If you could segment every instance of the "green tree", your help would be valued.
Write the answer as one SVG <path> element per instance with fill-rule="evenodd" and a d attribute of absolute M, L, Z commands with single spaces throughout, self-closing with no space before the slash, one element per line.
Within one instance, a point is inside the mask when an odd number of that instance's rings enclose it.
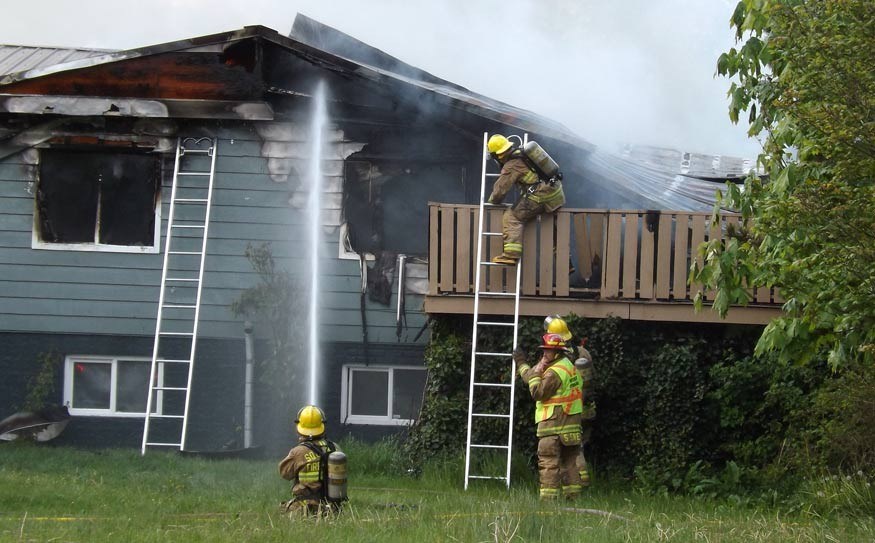
<path fill-rule="evenodd" d="M 724 316 L 731 304 L 750 302 L 748 286 L 776 286 L 786 301 L 782 315 L 766 327 L 758 343 L 757 352 L 775 351 L 783 361 L 805 362 L 826 352 L 834 370 L 859 361 L 871 365 L 875 352 L 875 98 L 875 4 L 872 0 L 740 0 L 731 18 L 739 45 L 718 57 L 717 73 L 731 78 L 729 116 L 734 123 L 747 111 L 751 136 L 759 136 L 764 144 L 760 162 L 767 176 L 750 175 L 742 190 L 734 184 L 718 196 L 715 217 L 723 207 L 741 212 L 743 228 L 724 243 L 716 239 L 698 248 L 705 266 L 693 265 L 692 278 L 719 290 L 713 308 Z"/>

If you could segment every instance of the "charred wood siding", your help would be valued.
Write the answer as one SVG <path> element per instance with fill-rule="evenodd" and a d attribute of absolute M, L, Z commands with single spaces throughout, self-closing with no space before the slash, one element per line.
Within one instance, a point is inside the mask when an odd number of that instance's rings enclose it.
<path fill-rule="evenodd" d="M 263 86 L 260 73 L 254 60 L 250 62 L 217 53 L 168 53 L 148 57 L 132 59 L 52 74 L 0 87 L 3 93 L 119 97 L 214 100 L 262 100 Z"/>

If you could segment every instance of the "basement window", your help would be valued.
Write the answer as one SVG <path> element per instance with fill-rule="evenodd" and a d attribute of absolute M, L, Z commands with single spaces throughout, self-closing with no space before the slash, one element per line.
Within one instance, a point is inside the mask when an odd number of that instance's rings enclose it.
<path fill-rule="evenodd" d="M 384 367 L 344 365 L 341 397 L 342 423 L 354 424 L 402 426 L 413 424 L 419 415 L 426 378 L 425 368 L 403 366 L 399 367 Z"/>
<path fill-rule="evenodd" d="M 157 253 L 160 234 L 160 193 L 161 179 L 160 157 L 155 154 L 124 150 L 77 150 L 50 148 L 40 150 L 39 180 L 36 195 L 36 205 L 32 248 L 43 249 Z"/>
<path fill-rule="evenodd" d="M 88 416 L 145 417 L 151 359 L 127 357 L 68 356 L 65 361 L 64 382 L 64 404 L 68 406 L 71 415 Z M 159 401 L 154 411 L 160 412 Z"/>

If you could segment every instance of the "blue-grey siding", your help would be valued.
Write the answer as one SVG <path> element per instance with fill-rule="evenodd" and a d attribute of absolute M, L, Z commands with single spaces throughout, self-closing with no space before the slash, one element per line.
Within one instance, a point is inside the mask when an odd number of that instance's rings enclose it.
<path fill-rule="evenodd" d="M 165 172 L 162 195 L 161 253 L 149 254 L 38 250 L 31 248 L 34 203 L 33 189 L 36 178 L 35 152 L 29 151 L 0 160 L 0 330 L 8 331 L 151 336 L 154 330 L 170 192 L 171 172 Z M 304 269 L 306 251 L 305 218 L 301 210 L 289 206 L 291 192 L 301 188 L 299 178 L 277 183 L 269 159 L 261 155 L 266 144 L 250 125 L 218 128 L 219 152 L 201 311 L 201 336 L 210 338 L 241 338 L 242 319 L 232 316 L 229 306 L 242 290 L 258 282 L 243 252 L 248 244 L 270 243 L 279 263 L 292 271 Z M 338 235 L 336 224 L 326 224 L 322 231 L 325 244 L 321 301 L 323 337 L 331 341 L 361 342 L 360 290 L 359 262 L 338 259 Z M 371 342 L 396 342 L 395 327 L 395 294 L 389 308 L 367 301 L 368 336 Z M 409 330 L 402 335 L 402 341 L 411 341 L 424 321 L 421 296 L 407 295 Z M 332 152 L 326 171 L 339 176 L 342 151 Z M 326 194 L 326 206 L 340 207 L 336 182 L 333 193 Z M 295 155 L 307 153 L 302 143 L 287 142 Z M 152 345 L 145 343 L 144 352 L 132 354 L 148 355 Z"/>

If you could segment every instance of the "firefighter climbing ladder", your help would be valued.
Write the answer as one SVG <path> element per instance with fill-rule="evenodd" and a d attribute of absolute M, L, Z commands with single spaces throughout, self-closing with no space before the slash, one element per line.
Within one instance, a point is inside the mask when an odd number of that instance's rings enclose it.
<path fill-rule="evenodd" d="M 487 146 L 488 134 L 484 133 L 478 233 L 474 290 L 474 304 L 467 431 L 465 470 L 465 490 L 472 479 L 495 479 L 505 481 L 506 485 L 510 486 L 511 454 L 513 431 L 514 382 L 516 372 L 516 365 L 510 352 L 487 352 L 478 350 L 478 333 L 481 327 L 491 328 L 500 327 L 512 332 L 512 349 L 516 349 L 519 314 L 519 300 L 521 269 L 519 262 L 514 266 L 515 286 L 513 292 L 491 291 L 481 285 L 481 271 L 490 266 L 509 267 L 505 264 L 496 264 L 484 259 L 484 240 L 494 236 L 502 236 L 501 232 L 484 231 L 484 224 L 489 224 L 487 216 L 489 208 L 502 207 L 485 203 L 487 178 L 495 178 L 500 174 L 487 172 L 489 154 Z M 506 451 L 505 476 L 490 474 L 471 474 L 472 451 L 485 449 Z M 479 419 L 505 419 L 507 423 L 507 443 L 472 443 L 472 425 Z M 514 301 L 514 312 L 512 322 L 499 322 L 495 320 L 480 321 L 480 298 L 512 297 Z M 506 411 L 498 413 L 475 412 L 475 396 L 479 391 L 481 396 L 489 389 L 504 389 L 509 391 L 509 400 Z M 510 367 L 510 383 L 482 382 L 478 380 L 478 368 L 493 367 L 492 364 L 502 364 L 506 362 Z"/>
<path fill-rule="evenodd" d="M 148 447 L 155 447 L 185 449 L 191 387 L 196 350 L 204 267 L 208 235 L 217 150 L 217 140 L 210 138 L 178 138 L 177 145 L 168 218 L 155 333 L 141 453 L 145 454 Z M 168 355 L 173 347 L 188 352 L 188 358 Z M 166 386 L 174 377 L 179 380 L 185 379 L 185 386 L 181 382 Z M 194 300 L 190 300 L 191 290 L 195 291 Z"/>

